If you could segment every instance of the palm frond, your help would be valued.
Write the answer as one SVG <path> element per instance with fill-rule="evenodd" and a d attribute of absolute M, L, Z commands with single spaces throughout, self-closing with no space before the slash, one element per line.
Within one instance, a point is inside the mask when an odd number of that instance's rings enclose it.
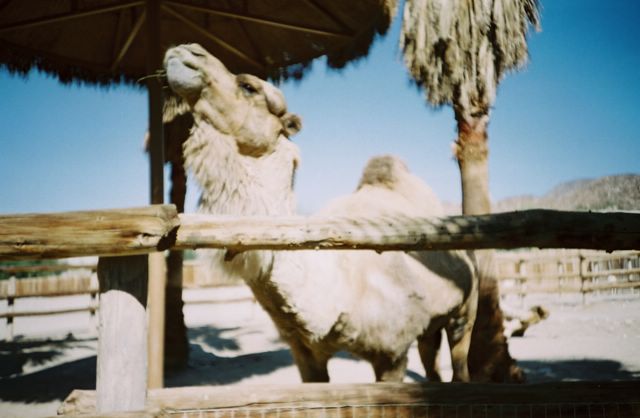
<path fill-rule="evenodd" d="M 538 0 L 406 0 L 403 13 L 403 24 L 400 43 L 404 53 L 405 62 L 415 83 L 424 89 L 428 102 L 435 106 L 452 103 L 457 110 L 471 115 L 476 113 L 487 114 L 495 98 L 496 87 L 506 72 L 518 69 L 525 65 L 528 59 L 527 38 L 529 26 L 539 29 Z"/>

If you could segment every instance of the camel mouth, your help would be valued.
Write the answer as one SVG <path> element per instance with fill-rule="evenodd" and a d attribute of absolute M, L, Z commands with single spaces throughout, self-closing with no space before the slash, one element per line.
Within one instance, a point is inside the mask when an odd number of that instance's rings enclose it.
<path fill-rule="evenodd" d="M 189 60 L 185 60 L 178 56 L 169 56 L 165 62 L 166 75 L 169 85 L 173 91 L 182 96 L 191 96 L 196 93 L 199 92 L 202 87 L 202 76 L 200 70 L 194 63 Z"/>

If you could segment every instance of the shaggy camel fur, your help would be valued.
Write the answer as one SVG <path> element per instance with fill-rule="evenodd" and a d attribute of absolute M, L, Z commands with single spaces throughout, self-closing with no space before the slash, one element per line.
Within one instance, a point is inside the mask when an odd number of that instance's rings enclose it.
<path fill-rule="evenodd" d="M 442 328 L 446 330 L 451 349 L 454 380 L 469 381 L 467 355 L 477 302 L 477 282 L 473 266 L 464 252 L 384 252 L 352 251 L 249 251 L 229 257 L 226 267 L 240 272 L 259 302 L 272 318 L 282 337 L 290 346 L 303 381 L 328 381 L 327 362 L 335 352 L 345 350 L 370 362 L 379 381 L 401 381 L 405 374 L 408 348 L 416 338 L 429 380 L 441 380 L 434 362 Z M 199 206 L 202 212 L 219 214 L 272 215 L 292 215 L 295 209 L 293 178 L 299 159 L 298 147 L 287 138 L 301 128 L 300 118 L 287 112 L 283 94 L 272 85 L 250 75 L 230 74 L 222 63 L 198 45 L 190 44 L 168 49 L 164 60 L 169 86 L 191 106 L 195 122 L 191 135 L 184 145 L 185 163 L 203 190 Z M 337 216 L 358 214 L 367 217 L 407 217 L 442 214 L 438 201 L 430 189 L 395 157 L 384 156 L 373 159 L 367 166 L 356 192 L 333 202 L 320 214 Z"/>

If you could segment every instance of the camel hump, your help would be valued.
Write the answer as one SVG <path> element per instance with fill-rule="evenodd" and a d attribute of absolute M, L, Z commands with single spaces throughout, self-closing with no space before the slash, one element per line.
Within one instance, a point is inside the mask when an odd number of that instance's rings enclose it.
<path fill-rule="evenodd" d="M 401 196 L 409 202 L 415 213 L 421 216 L 441 216 L 444 212 L 440 201 L 430 187 L 419 177 L 411 173 L 408 167 L 403 160 L 396 156 L 392 155 L 382 155 L 371 158 L 365 167 L 357 191 L 362 192 L 368 188 L 378 188 L 389 190 L 397 195 Z M 402 210 L 409 210 L 405 206 Z"/>
<path fill-rule="evenodd" d="M 370 159 L 364 169 L 358 188 L 359 189 L 365 185 L 383 185 L 392 188 L 409 172 L 408 168 L 404 162 L 398 157 L 391 155 L 382 155 L 380 156 L 376 156 Z"/>

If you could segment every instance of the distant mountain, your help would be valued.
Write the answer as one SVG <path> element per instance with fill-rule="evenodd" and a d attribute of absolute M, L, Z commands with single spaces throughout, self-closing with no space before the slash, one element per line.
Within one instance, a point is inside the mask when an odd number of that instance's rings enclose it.
<path fill-rule="evenodd" d="M 543 196 L 539 197 L 528 195 L 508 198 L 494 203 L 493 212 L 499 212 L 537 208 L 564 210 L 608 210 L 635 211 L 640 210 L 640 175 L 630 174 L 607 176 L 595 179 L 584 179 L 561 183 Z"/>
<path fill-rule="evenodd" d="M 539 208 L 545 209 L 568 210 L 601 210 L 640 211 L 640 175 L 632 174 L 623 174 L 603 177 L 594 179 L 582 179 L 561 183 L 543 196 L 524 195 L 507 198 L 493 203 L 492 212 L 501 212 Z M 451 215 L 460 214 L 460 204 L 448 202 L 443 202 L 445 213 Z"/>

